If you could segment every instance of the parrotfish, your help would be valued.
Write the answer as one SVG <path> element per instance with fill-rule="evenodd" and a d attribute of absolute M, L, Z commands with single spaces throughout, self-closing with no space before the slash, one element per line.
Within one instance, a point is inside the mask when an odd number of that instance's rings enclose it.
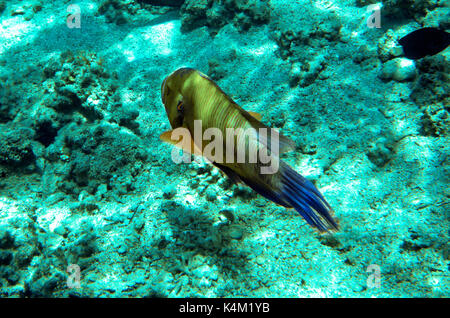
<path fill-rule="evenodd" d="M 269 128 L 261 122 L 261 115 L 244 110 L 236 103 L 211 79 L 206 75 L 197 70 L 190 68 L 180 68 L 165 78 L 161 86 L 161 96 L 172 130 L 162 133 L 161 140 L 181 148 L 185 152 L 206 157 L 210 162 L 221 170 L 235 182 L 242 182 L 266 198 L 286 208 L 293 208 L 312 226 L 322 232 L 338 230 L 338 225 L 332 216 L 333 210 L 320 192 L 314 185 L 279 158 L 280 154 L 295 149 L 295 143 L 274 129 Z M 212 137 L 208 133 L 212 128 L 223 136 L 214 135 L 215 146 L 220 145 L 226 151 L 219 151 L 217 146 L 211 151 L 206 151 Z M 246 158 L 241 152 L 251 149 L 256 149 L 268 155 L 251 159 L 251 151 Z M 266 166 L 269 161 L 278 163 Z M 181 129 L 185 135 L 178 134 Z M 204 138 L 198 138 L 199 133 Z M 229 135 L 228 131 L 235 132 Z"/>

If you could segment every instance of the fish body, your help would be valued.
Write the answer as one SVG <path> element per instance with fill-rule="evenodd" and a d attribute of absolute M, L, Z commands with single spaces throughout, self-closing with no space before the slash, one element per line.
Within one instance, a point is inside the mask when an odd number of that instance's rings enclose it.
<path fill-rule="evenodd" d="M 413 59 L 420 59 L 427 56 L 431 56 L 437 54 L 447 48 L 450 43 L 450 34 L 442 29 L 428 27 L 420 29 L 414 31 L 401 38 L 398 42 L 403 47 L 403 51 L 406 58 Z"/>
<path fill-rule="evenodd" d="M 194 69 L 188 68 L 181 68 L 169 75 L 163 82 L 161 88 L 161 97 L 172 128 L 186 128 L 190 134 L 192 147 L 187 151 L 204 155 L 206 148 L 211 141 L 204 138 L 195 140 L 196 130 L 196 122 L 201 121 L 201 137 L 210 129 L 215 129 L 222 133 L 223 138 L 220 143 L 226 151 L 220 152 L 216 151 L 207 157 L 214 165 L 221 169 L 224 173 L 235 181 L 243 182 L 262 195 L 278 204 L 289 208 L 293 207 L 304 217 L 307 222 L 321 231 L 337 230 L 338 226 L 331 214 L 332 210 L 323 197 L 313 184 L 296 172 L 279 158 L 279 154 L 294 149 L 294 144 L 291 140 L 266 126 L 259 121 L 259 116 L 244 110 L 227 95 L 217 84 L 204 74 Z M 279 164 L 269 168 L 269 172 L 262 173 L 263 167 L 267 167 L 267 161 L 263 163 L 259 157 L 252 161 L 247 156 L 245 161 L 238 160 L 242 150 L 257 149 L 265 152 L 270 160 Z M 160 136 L 164 141 L 174 144 L 174 140 L 170 140 L 170 132 L 166 132 Z M 236 134 L 226 133 L 231 127 Z M 265 128 L 269 133 L 263 133 Z"/>

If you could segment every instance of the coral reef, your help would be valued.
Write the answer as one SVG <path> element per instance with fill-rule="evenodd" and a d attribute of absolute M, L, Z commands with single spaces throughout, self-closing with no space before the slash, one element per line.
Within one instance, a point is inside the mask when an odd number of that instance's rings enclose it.
<path fill-rule="evenodd" d="M 282 13 L 275 17 L 275 21 L 270 28 L 272 37 L 278 45 L 278 52 L 281 58 L 291 63 L 290 78 L 289 82 L 292 87 L 299 85 L 303 87 L 309 86 L 317 79 L 321 77 L 326 78 L 326 70 L 330 53 L 336 49 L 341 39 L 341 32 L 342 24 L 338 18 L 330 14 L 325 14 L 319 18 L 313 9 L 306 8 L 301 18 L 301 23 L 296 22 L 284 19 Z M 327 52 L 321 49 L 327 46 Z M 291 8 L 292 11 L 297 8 Z"/>
<path fill-rule="evenodd" d="M 142 23 L 142 21 L 148 22 L 147 15 L 151 18 L 153 13 L 157 16 L 164 14 L 170 11 L 172 6 L 178 7 L 183 3 L 175 0 L 171 1 L 152 1 L 118 0 L 104 0 L 98 7 L 96 14 L 98 16 L 103 16 L 106 22 L 115 24 L 121 26 L 132 23 Z M 160 6 L 163 4 L 167 4 L 167 6 Z"/>
<path fill-rule="evenodd" d="M 383 36 L 379 39 L 377 47 L 378 56 L 383 63 L 389 60 L 402 55 L 403 51 L 401 47 L 398 43 L 399 37 L 392 29 L 388 29 Z"/>
<path fill-rule="evenodd" d="M 189 31 L 201 26 L 208 26 L 213 32 L 217 32 L 223 26 L 231 22 L 242 30 L 247 30 L 253 25 L 260 25 L 268 22 L 270 18 L 270 13 L 271 9 L 268 1 L 264 0 L 224 0 L 220 1 L 202 0 L 187 0 L 182 6 L 180 11 L 181 15 L 182 30 Z"/>
<path fill-rule="evenodd" d="M 43 177 L 43 183 L 48 185 L 45 192 L 48 195 L 58 190 L 77 196 L 85 186 L 89 193 L 95 193 L 99 187 L 106 185 L 108 189 L 124 193 L 132 190 L 132 181 L 139 169 L 139 163 L 145 162 L 147 155 L 140 139 L 134 134 L 139 134 L 139 126 L 135 120 L 139 115 L 139 111 L 123 108 L 116 92 L 118 85 L 117 78 L 105 71 L 102 59 L 92 53 L 84 52 L 78 54 L 66 53 L 52 57 L 43 65 L 42 76 L 42 98 L 28 110 L 18 110 L 14 118 L 5 118 L 6 125 L 17 128 L 8 133 L 2 133 L 0 156 L 1 174 L 7 173 L 7 169 L 26 168 L 21 170 L 30 174 L 36 167 Z M 131 130 L 134 133 L 125 132 L 121 127 Z M 12 102 L 6 95 L 6 104 Z M 12 104 L 9 111 L 16 109 Z M 27 122 L 32 124 L 27 128 Z"/>
<path fill-rule="evenodd" d="M 302 29 L 298 30 L 276 30 L 274 36 L 280 48 L 280 53 L 281 57 L 286 58 L 293 56 L 294 58 L 299 59 L 308 55 L 308 51 L 314 51 L 315 48 L 324 46 L 339 39 L 340 37 L 340 30 L 342 26 L 338 20 L 330 19 L 316 25 L 312 25 L 306 30 Z"/>
<path fill-rule="evenodd" d="M 78 1 L 82 11 L 82 29 L 66 28 L 67 3 L 63 1 L 0 1 L 0 244 L 0 297 L 419 297 L 448 297 L 450 293 L 447 276 L 449 258 L 448 227 L 448 202 L 449 50 L 414 62 L 403 57 L 397 39 L 424 25 L 448 29 L 448 10 L 441 1 L 384 1 L 382 29 L 368 28 L 366 7 L 373 0 L 333 1 L 179 0 L 169 2 L 124 0 Z M 218 169 L 197 156 L 188 156 L 193 162 L 177 164 L 172 161 L 174 148 L 160 141 L 159 134 L 171 128 L 161 101 L 161 84 L 166 76 L 179 67 L 193 67 L 210 76 L 231 98 L 248 111 L 261 113 L 263 123 L 276 128 L 295 142 L 297 149 L 280 157 L 316 185 L 333 208 L 341 229 L 338 233 L 319 234 L 305 224 L 295 211 L 273 204 L 247 187 L 233 182 Z M 369 284 L 370 268 L 380 269 L 381 285 L 374 287 Z M 81 289 L 68 283 L 78 276 Z"/>
<path fill-rule="evenodd" d="M 424 17 L 427 13 L 429 11 L 433 9 L 439 5 L 440 0 L 383 0 L 383 5 L 382 14 L 390 19 L 394 19 L 411 18 L 420 19 Z"/>
<path fill-rule="evenodd" d="M 31 144 L 32 130 L 23 128 L 7 132 L 0 132 L 0 165 L 12 168 L 24 167 L 34 162 L 35 156 Z"/>
<path fill-rule="evenodd" d="M 416 85 L 411 93 L 411 97 L 423 110 L 423 131 L 426 135 L 437 136 L 444 136 L 448 135 L 448 129 L 450 122 L 449 114 L 450 94 L 450 82 L 449 75 L 450 67 L 448 62 L 444 60 L 444 56 L 432 56 L 424 59 L 418 62 L 419 77 Z"/>
<path fill-rule="evenodd" d="M 106 21 L 110 23 L 114 23 L 118 25 L 122 25 L 129 22 L 131 16 L 136 14 L 139 7 L 134 1 L 112 0 L 107 0 L 102 2 L 98 9 L 97 14 L 105 17 Z"/>

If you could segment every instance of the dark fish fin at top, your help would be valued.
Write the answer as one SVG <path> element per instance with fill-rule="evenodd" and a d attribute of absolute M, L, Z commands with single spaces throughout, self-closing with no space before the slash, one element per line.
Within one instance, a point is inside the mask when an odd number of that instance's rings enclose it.
<path fill-rule="evenodd" d="M 310 181 L 303 177 L 285 163 L 283 163 L 280 167 L 282 185 L 281 190 L 284 200 L 291 204 L 309 224 L 316 228 L 321 232 L 336 231 L 340 228 L 332 216 L 332 210 L 331 208 L 319 191 Z"/>
<path fill-rule="evenodd" d="M 437 54 L 447 48 L 448 45 L 450 45 L 450 34 L 444 30 L 436 28 L 429 27 L 420 29 L 414 31 L 401 38 L 398 42 L 403 48 L 405 58 L 413 59 L 413 60 L 422 58 L 427 56 L 431 56 Z"/>
<path fill-rule="evenodd" d="M 275 130 L 265 125 L 261 122 L 253 115 L 255 113 L 250 113 L 241 108 L 241 114 L 249 121 L 253 128 L 257 130 L 259 139 L 259 143 L 260 142 L 270 150 L 273 151 L 272 146 L 272 138 L 278 138 L 279 146 L 278 152 L 279 154 L 295 150 L 295 146 L 296 146 L 294 141 Z M 265 137 L 259 134 L 259 128 L 264 128 L 267 132 Z"/>

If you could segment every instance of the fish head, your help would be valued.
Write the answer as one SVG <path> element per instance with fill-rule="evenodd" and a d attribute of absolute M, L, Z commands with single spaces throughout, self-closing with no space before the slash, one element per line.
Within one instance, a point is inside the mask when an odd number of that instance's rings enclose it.
<path fill-rule="evenodd" d="M 173 73 L 165 78 L 161 86 L 161 95 L 162 103 L 164 104 L 167 115 L 172 128 L 174 129 L 182 126 L 184 121 L 183 102 L 183 96 L 181 93 L 181 89 L 180 84 L 177 78 Z"/>
<path fill-rule="evenodd" d="M 161 86 L 161 96 L 163 104 L 164 104 L 169 121 L 173 129 L 183 126 L 186 110 L 190 108 L 187 104 L 188 99 L 183 95 L 183 91 L 186 95 L 190 91 L 188 83 L 190 78 L 199 72 L 191 68 L 180 68 L 165 78 Z"/>

